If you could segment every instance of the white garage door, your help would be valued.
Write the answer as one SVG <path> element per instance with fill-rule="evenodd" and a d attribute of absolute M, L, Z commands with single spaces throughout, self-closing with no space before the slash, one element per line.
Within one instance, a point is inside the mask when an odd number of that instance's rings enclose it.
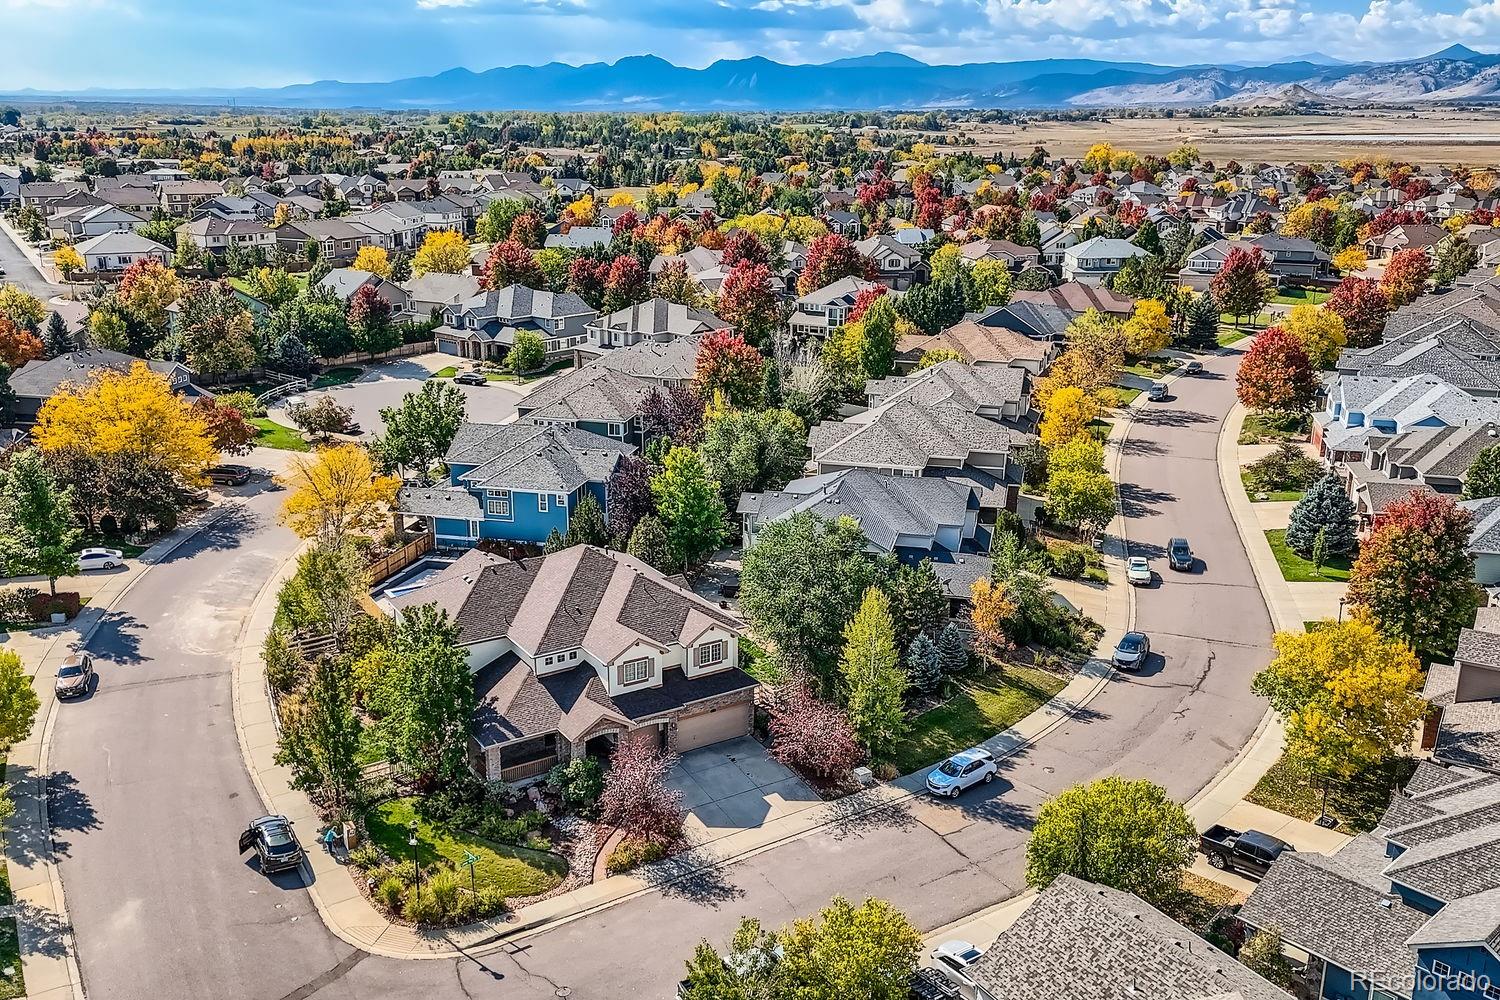
<path fill-rule="evenodd" d="M 743 736 L 749 732 L 750 720 L 750 702 L 746 702 L 722 707 L 716 710 L 678 718 L 677 751 L 683 753 L 705 746 Z"/>

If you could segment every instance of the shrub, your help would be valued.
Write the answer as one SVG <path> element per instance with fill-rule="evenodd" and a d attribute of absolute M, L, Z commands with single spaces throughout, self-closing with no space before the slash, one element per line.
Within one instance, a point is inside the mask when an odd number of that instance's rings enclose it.
<path fill-rule="evenodd" d="M 1292 490 L 1306 490 L 1323 475 L 1323 468 L 1320 462 L 1307 454 L 1298 446 L 1290 442 L 1281 442 L 1275 450 L 1245 467 L 1247 485 L 1254 491 L 1270 492 Z"/>
<path fill-rule="evenodd" d="M 406 890 L 406 884 L 394 877 L 387 877 L 379 882 L 374 892 L 374 896 L 377 903 L 388 912 L 397 913 L 401 911 L 402 900 Z"/>
<path fill-rule="evenodd" d="M 495 887 L 485 887 L 478 890 L 476 897 L 475 916 L 480 918 L 487 917 L 503 912 L 507 908 L 506 899 L 503 891 Z"/>
<path fill-rule="evenodd" d="M 236 410 L 247 419 L 264 417 L 266 412 L 265 407 L 258 403 L 254 394 L 247 391 L 241 390 L 217 396 L 217 403 L 222 406 L 228 406 Z"/>
<path fill-rule="evenodd" d="M 368 872 L 378 868 L 383 864 L 385 859 L 381 850 L 372 842 L 367 841 L 349 851 L 348 858 L 350 864 Z"/>
<path fill-rule="evenodd" d="M 403 914 L 407 920 L 419 924 L 430 924 L 438 922 L 443 917 L 443 911 L 428 883 L 420 891 L 412 890 L 405 895 Z"/>
<path fill-rule="evenodd" d="M 666 846 L 658 841 L 639 838 L 625 838 L 611 853 L 606 864 L 608 874 L 620 874 L 639 865 L 658 861 L 666 856 Z"/>
<path fill-rule="evenodd" d="M 529 835 L 543 828 L 547 822 L 546 816 L 538 811 L 532 810 L 512 819 L 508 819 L 493 813 L 485 815 L 475 826 L 473 831 L 486 838 L 501 843 L 515 845 L 523 844 Z"/>
<path fill-rule="evenodd" d="M 40 593 L 36 588 L 22 587 L 10 590 L 0 591 L 0 623 L 20 624 L 31 620 L 30 615 L 30 603 Z"/>
<path fill-rule="evenodd" d="M 81 596 L 76 592 L 59 592 L 55 595 L 38 593 L 28 599 L 29 620 L 38 621 L 47 620 L 54 612 L 61 612 L 69 619 L 75 618 L 82 608 Z"/>
<path fill-rule="evenodd" d="M 451 914 L 460 895 L 460 882 L 455 872 L 450 870 L 440 870 L 433 873 L 427 880 L 427 888 L 432 892 L 435 904 L 442 915 Z"/>
<path fill-rule="evenodd" d="M 262 653 L 268 682 L 275 691 L 284 694 L 294 690 L 299 686 L 306 670 L 306 663 L 300 652 L 292 643 L 289 634 L 283 629 L 273 627 L 264 640 Z"/>
<path fill-rule="evenodd" d="M 1052 571 L 1057 576 L 1064 579 L 1077 579 L 1082 576 L 1088 564 L 1088 556 L 1083 547 L 1072 543 L 1066 543 L 1048 548 L 1048 556 Z"/>
<path fill-rule="evenodd" d="M 589 809 L 597 802 L 603 790 L 603 771 L 601 763 L 595 758 L 584 756 L 554 767 L 547 777 L 548 785 L 559 793 L 565 805 L 575 809 Z"/>
<path fill-rule="evenodd" d="M 100 533 L 106 537 L 114 537 L 118 535 L 120 531 L 120 527 L 119 522 L 113 514 L 105 514 L 100 520 L 99 525 Z"/>
<path fill-rule="evenodd" d="M 533 835 L 527 839 L 525 846 L 531 850 L 542 852 L 551 852 L 555 846 L 549 838 L 537 835 Z"/>

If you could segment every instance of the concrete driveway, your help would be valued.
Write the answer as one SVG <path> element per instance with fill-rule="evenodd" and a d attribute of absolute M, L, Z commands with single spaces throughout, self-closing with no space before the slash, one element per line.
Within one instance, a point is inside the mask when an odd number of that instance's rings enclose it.
<path fill-rule="evenodd" d="M 670 787 L 682 792 L 687 815 L 687 836 L 696 843 L 704 843 L 802 811 L 822 801 L 815 791 L 790 770 L 769 757 L 764 747 L 751 737 L 750 736 L 685 753 L 667 781 Z"/>

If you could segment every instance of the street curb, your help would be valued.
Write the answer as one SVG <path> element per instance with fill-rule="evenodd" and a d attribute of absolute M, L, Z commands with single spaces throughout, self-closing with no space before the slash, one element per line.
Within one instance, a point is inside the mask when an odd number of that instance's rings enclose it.
<path fill-rule="evenodd" d="M 44 685 L 41 697 L 46 701 L 47 711 L 37 743 L 38 765 L 31 779 L 36 784 L 37 829 L 24 839 L 44 846 L 38 853 L 40 866 L 45 870 L 54 902 L 53 910 L 62 928 L 62 945 L 69 978 L 70 993 L 75 1000 L 85 1000 L 86 995 L 71 922 L 68 918 L 64 888 L 52 847 L 47 779 L 52 739 L 60 704 L 49 686 Z M 86 647 L 105 619 L 114 608 L 152 568 L 185 544 L 227 516 L 227 511 L 218 510 L 193 525 L 191 530 L 176 539 L 154 554 L 149 547 L 139 559 L 144 565 L 142 571 L 124 585 L 103 605 L 90 605 L 101 613 L 78 636 L 76 648 Z M 31 675 L 34 687 L 61 636 L 54 636 L 52 643 L 38 661 L 36 672 Z M 16 916 L 18 939 L 21 935 L 22 917 L 19 911 Z M 27 960 L 23 950 L 21 961 L 24 980 Z M 7 849 L 6 862 L 8 869 L 14 865 Z M 14 819 L 23 821 L 24 813 L 17 809 Z M 222 505 L 222 500 L 215 498 L 212 503 L 217 507 Z M 12 876 L 12 884 L 25 881 Z M 9 833 L 13 838 L 18 831 L 14 827 Z"/>

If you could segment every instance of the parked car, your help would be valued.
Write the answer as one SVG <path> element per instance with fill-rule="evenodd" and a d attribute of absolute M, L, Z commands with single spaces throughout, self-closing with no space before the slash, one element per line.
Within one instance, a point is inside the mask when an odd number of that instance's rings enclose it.
<path fill-rule="evenodd" d="M 1169 398 L 1168 388 L 1166 384 L 1159 382 L 1153 382 L 1146 391 L 1147 399 L 1153 401 L 1162 401 Z"/>
<path fill-rule="evenodd" d="M 69 654 L 58 667 L 55 682 L 55 694 L 58 699 L 64 699 L 82 696 L 88 693 L 91 681 L 94 675 L 93 663 L 90 654 L 84 652 Z"/>
<path fill-rule="evenodd" d="M 253 849 L 256 853 L 262 874 L 270 874 L 300 867 L 304 857 L 304 852 L 292 828 L 292 824 L 284 815 L 261 816 L 252 821 L 239 838 L 240 854 Z"/>
<path fill-rule="evenodd" d="M 455 375 L 453 379 L 454 383 L 481 386 L 486 385 L 488 381 L 486 377 L 483 373 L 476 371 L 464 371 Z"/>
<path fill-rule="evenodd" d="M 247 466 L 230 464 L 210 467 L 204 475 L 214 484 L 236 486 L 245 484 L 250 479 L 251 471 Z"/>
<path fill-rule="evenodd" d="M 1289 844 L 1275 837 L 1254 830 L 1240 831 L 1221 825 L 1214 825 L 1200 835 L 1199 849 L 1207 858 L 1212 867 L 1222 870 L 1233 870 L 1257 880 L 1264 876 L 1282 853 L 1293 849 Z"/>
<path fill-rule="evenodd" d="M 998 770 L 998 765 L 992 754 L 982 747 L 974 747 L 955 754 L 933 769 L 927 777 L 926 784 L 929 791 L 936 795 L 955 798 L 963 791 L 974 784 L 991 782 Z"/>
<path fill-rule="evenodd" d="M 1175 537 L 1169 540 L 1168 549 L 1168 559 L 1170 568 L 1176 571 L 1190 572 L 1193 568 L 1195 560 L 1188 541 L 1181 537 Z"/>
<path fill-rule="evenodd" d="M 80 571 L 99 570 L 109 570 L 124 565 L 124 557 L 121 550 L 99 547 L 84 548 L 79 554 L 78 559 Z"/>
<path fill-rule="evenodd" d="M 1186 375 L 1194 376 L 1202 372 L 1202 363 L 1196 360 L 1192 360 L 1185 363 L 1182 369 L 1182 373 Z"/>
<path fill-rule="evenodd" d="M 1141 669 L 1150 656 L 1150 639 L 1144 632 L 1130 631 L 1125 634 L 1117 645 L 1112 655 L 1112 662 L 1119 668 L 1132 671 Z"/>
<path fill-rule="evenodd" d="M 967 975 L 967 970 L 983 956 L 984 952 L 969 942 L 958 939 L 943 942 L 931 952 L 933 967 L 939 971 L 951 982 L 960 988 L 961 996 L 972 997 L 976 995 L 974 981 Z"/>
<path fill-rule="evenodd" d="M 1135 586 L 1148 586 L 1153 582 L 1154 574 L 1146 557 L 1134 556 L 1127 559 L 1127 582 Z"/>

